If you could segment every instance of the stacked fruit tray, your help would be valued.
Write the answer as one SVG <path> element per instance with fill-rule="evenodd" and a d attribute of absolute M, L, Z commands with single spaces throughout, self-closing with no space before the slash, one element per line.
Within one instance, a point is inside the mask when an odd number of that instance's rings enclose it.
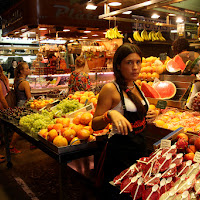
<path fill-rule="evenodd" d="M 170 200 L 189 199 L 199 199 L 200 191 L 200 164 L 197 159 L 191 156 L 189 152 L 193 151 L 194 149 L 199 150 L 200 148 L 200 137 L 190 135 L 189 137 L 184 133 L 179 133 L 176 139 L 175 143 L 171 146 L 164 148 L 161 147 L 157 149 L 148 157 L 143 157 L 136 161 L 138 162 L 128 168 L 124 170 L 118 175 L 115 177 L 111 183 L 113 185 L 120 188 L 121 191 L 118 193 L 127 193 L 131 195 L 134 200 L 138 199 L 147 200 L 162 200 L 166 199 Z"/>

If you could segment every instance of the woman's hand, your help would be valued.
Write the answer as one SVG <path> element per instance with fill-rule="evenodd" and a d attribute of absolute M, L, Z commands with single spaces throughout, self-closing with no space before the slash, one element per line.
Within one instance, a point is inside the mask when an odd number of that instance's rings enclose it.
<path fill-rule="evenodd" d="M 156 110 L 148 110 L 147 113 L 146 118 L 146 122 L 149 124 L 153 123 L 153 122 L 157 116 L 157 114 Z"/>
<path fill-rule="evenodd" d="M 130 131 L 132 132 L 132 127 L 130 123 L 122 114 L 115 110 L 111 110 L 110 112 L 109 110 L 109 114 L 113 124 L 115 124 L 115 125 L 117 128 L 118 132 L 119 132 L 123 135 L 128 135 L 129 130 Z"/>

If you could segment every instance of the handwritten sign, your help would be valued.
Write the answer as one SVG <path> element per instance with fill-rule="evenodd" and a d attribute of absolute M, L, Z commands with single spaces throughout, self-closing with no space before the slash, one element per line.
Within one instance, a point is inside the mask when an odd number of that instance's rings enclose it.
<path fill-rule="evenodd" d="M 167 105 L 167 101 L 159 100 L 158 101 L 156 105 L 156 108 L 165 109 Z"/>
<path fill-rule="evenodd" d="M 170 148 L 171 146 L 171 140 L 163 139 L 161 141 L 161 148 Z"/>

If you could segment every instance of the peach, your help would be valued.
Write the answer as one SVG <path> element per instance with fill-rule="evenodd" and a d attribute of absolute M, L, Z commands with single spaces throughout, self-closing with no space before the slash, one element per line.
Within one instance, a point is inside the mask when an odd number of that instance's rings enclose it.
<path fill-rule="evenodd" d="M 51 142 L 53 141 L 56 136 L 58 136 L 58 134 L 56 130 L 54 129 L 53 129 L 49 131 L 47 136 L 47 140 Z"/>
<path fill-rule="evenodd" d="M 66 129 L 63 133 L 63 137 L 64 137 L 70 142 L 76 135 L 76 134 L 75 130 L 74 130 L 70 128 L 66 128 Z"/>
<path fill-rule="evenodd" d="M 61 147 L 69 145 L 68 144 L 68 143 L 67 139 L 60 135 L 58 136 L 56 136 L 53 141 L 53 144 L 57 146 L 57 147 Z"/>

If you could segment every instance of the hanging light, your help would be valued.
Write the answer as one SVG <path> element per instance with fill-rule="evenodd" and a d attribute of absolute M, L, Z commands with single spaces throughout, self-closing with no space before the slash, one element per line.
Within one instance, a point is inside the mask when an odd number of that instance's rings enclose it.
<path fill-rule="evenodd" d="M 122 4 L 119 2 L 112 2 L 107 4 L 110 6 L 120 6 Z"/>
<path fill-rule="evenodd" d="M 176 19 L 176 23 L 182 23 L 184 20 L 183 19 L 179 17 L 179 18 Z"/>
<path fill-rule="evenodd" d="M 87 4 L 86 9 L 91 10 L 96 10 L 97 6 L 91 1 L 90 0 Z"/>
<path fill-rule="evenodd" d="M 151 18 L 156 19 L 157 19 L 161 16 L 155 13 L 151 16 Z"/>

